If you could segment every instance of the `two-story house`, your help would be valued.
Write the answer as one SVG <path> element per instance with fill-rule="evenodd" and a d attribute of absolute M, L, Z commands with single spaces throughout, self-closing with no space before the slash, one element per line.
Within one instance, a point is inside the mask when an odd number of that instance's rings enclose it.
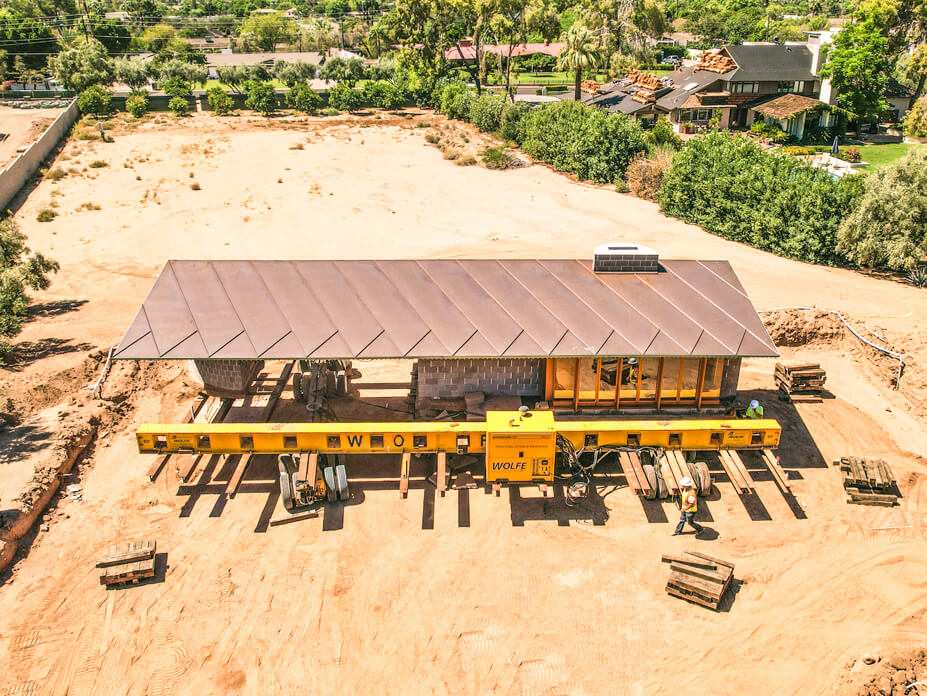
<path fill-rule="evenodd" d="M 812 125 L 829 126 L 832 121 L 832 107 L 827 103 L 832 96 L 829 87 L 817 76 L 820 60 L 820 43 L 811 36 L 806 44 L 754 43 L 728 46 L 703 53 L 696 65 L 682 68 L 661 79 L 635 70 L 603 94 L 587 99 L 586 103 L 629 115 L 642 120 L 653 120 L 664 114 L 679 132 L 690 132 L 714 122 L 721 129 L 747 129 L 759 118 L 776 123 L 784 130 L 798 138 Z M 822 102 L 822 84 L 826 93 Z"/>

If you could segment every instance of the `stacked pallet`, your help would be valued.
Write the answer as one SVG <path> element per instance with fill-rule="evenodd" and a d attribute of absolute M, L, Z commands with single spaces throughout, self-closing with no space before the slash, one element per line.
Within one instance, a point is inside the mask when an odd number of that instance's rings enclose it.
<path fill-rule="evenodd" d="M 109 548 L 106 555 L 96 564 L 96 568 L 101 568 L 100 583 L 108 586 L 129 583 L 137 583 L 140 579 L 153 577 L 155 573 L 155 561 L 156 541 L 152 540 L 130 542 L 113 545 Z"/>
<path fill-rule="evenodd" d="M 594 94 L 600 94 L 604 92 L 602 85 L 598 82 L 594 80 L 590 79 L 582 80 L 581 87 L 581 91 L 588 92 Z"/>
<path fill-rule="evenodd" d="M 666 563 L 670 563 L 670 574 L 666 588 L 667 593 L 678 598 L 717 610 L 724 594 L 731 582 L 734 568 L 732 564 L 695 552 L 683 552 L 683 555 L 663 555 L 661 560 Z"/>
<path fill-rule="evenodd" d="M 826 377 L 826 373 L 818 363 L 790 364 L 776 363 L 774 379 L 779 390 L 779 398 L 786 401 L 819 401 Z"/>
<path fill-rule="evenodd" d="M 722 74 L 734 69 L 737 67 L 733 60 L 727 56 L 719 54 L 715 54 L 704 52 L 701 57 L 698 64 L 696 66 L 696 70 L 706 70 Z"/>
<path fill-rule="evenodd" d="M 848 494 L 847 502 L 856 504 L 893 507 L 898 502 L 900 495 L 894 473 L 884 460 L 866 459 L 851 457 L 844 457 L 834 462 L 845 474 L 844 487 Z"/>

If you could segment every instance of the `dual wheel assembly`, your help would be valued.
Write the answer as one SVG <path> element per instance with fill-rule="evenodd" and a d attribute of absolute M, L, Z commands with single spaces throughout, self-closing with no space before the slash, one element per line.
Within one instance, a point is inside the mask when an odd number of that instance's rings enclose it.
<path fill-rule="evenodd" d="M 642 468 L 652 491 L 644 496 L 649 500 L 664 499 L 669 496 L 669 491 L 662 472 L 662 467 L 658 464 L 642 464 Z M 709 495 L 712 485 L 710 472 L 706 463 L 700 462 L 686 462 L 689 475 L 692 480 L 698 496 L 703 497 Z"/>
<path fill-rule="evenodd" d="M 318 466 L 314 481 L 300 480 L 298 455 L 282 454 L 278 456 L 279 475 L 281 495 L 285 509 L 290 510 L 307 506 L 324 499 L 330 502 L 346 501 L 351 498 L 345 465 L 341 463 L 339 455 L 319 455 Z"/>

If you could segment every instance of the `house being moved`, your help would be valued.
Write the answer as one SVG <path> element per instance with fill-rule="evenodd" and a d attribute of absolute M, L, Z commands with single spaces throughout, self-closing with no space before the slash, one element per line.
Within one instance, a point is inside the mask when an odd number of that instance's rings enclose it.
<path fill-rule="evenodd" d="M 426 412 L 431 404 L 477 392 L 521 398 L 524 404 L 574 412 L 716 412 L 730 406 L 735 397 L 743 357 L 775 357 L 777 350 L 728 261 L 659 259 L 655 251 L 634 244 L 610 244 L 597 248 L 593 260 L 504 259 L 490 260 L 377 260 L 168 261 L 114 355 L 118 359 L 182 359 L 195 361 L 208 393 L 243 393 L 265 360 L 354 361 L 390 359 L 409 362 L 417 411 Z"/>

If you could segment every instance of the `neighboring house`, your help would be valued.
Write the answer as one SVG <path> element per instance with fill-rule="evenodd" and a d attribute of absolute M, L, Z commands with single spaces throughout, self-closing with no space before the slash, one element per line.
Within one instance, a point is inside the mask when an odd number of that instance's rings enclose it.
<path fill-rule="evenodd" d="M 609 91 L 584 101 L 649 122 L 664 114 L 679 132 L 693 132 L 715 121 L 721 129 L 747 129 L 759 118 L 776 120 L 783 129 L 800 139 L 806 128 L 816 125 L 827 126 L 832 122 L 831 87 L 819 78 L 820 48 L 829 38 L 819 36 L 828 32 L 817 32 L 804 44 L 748 43 L 705 52 L 694 66 L 686 67 L 660 79 L 634 70 L 626 78 L 614 83 Z"/>
<path fill-rule="evenodd" d="M 913 91 L 894 78 L 890 76 L 885 92 L 884 96 L 890 107 L 888 111 L 883 114 L 880 120 L 886 122 L 897 123 L 904 119 L 905 115 L 910 107 L 914 95 Z"/>
<path fill-rule="evenodd" d="M 205 51 L 214 50 L 223 50 L 231 48 L 231 39 L 216 32 L 209 32 L 206 36 L 202 37 L 187 38 L 181 39 L 189 44 L 193 49 Z"/>
<path fill-rule="evenodd" d="M 216 68 L 223 66 L 240 66 L 263 65 L 268 68 L 273 66 L 276 61 L 281 60 L 289 62 L 303 62 L 321 65 L 329 58 L 338 57 L 346 59 L 361 58 L 358 54 L 338 48 L 333 48 L 324 53 L 312 51 L 300 52 L 267 52 L 237 53 L 227 52 L 210 54 L 206 54 L 206 62 L 211 78 L 216 78 Z"/>
<path fill-rule="evenodd" d="M 525 43 L 514 45 L 511 55 L 515 57 L 524 57 L 539 54 L 557 57 L 565 43 Z M 476 48 L 468 41 L 461 41 L 459 50 L 456 46 L 445 50 L 444 55 L 446 60 L 451 62 L 460 61 L 471 61 L 476 59 Z M 482 47 L 485 53 L 493 53 L 501 57 L 507 57 L 509 53 L 509 45 L 502 45 L 487 44 Z"/>

